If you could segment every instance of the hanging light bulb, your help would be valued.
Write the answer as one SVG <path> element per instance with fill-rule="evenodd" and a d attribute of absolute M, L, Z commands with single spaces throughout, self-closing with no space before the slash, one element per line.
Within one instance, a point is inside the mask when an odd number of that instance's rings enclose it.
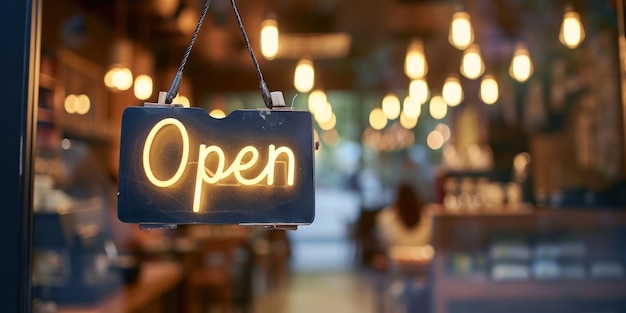
<path fill-rule="evenodd" d="M 400 125 L 404 128 L 408 130 L 414 129 L 417 124 L 418 120 L 418 117 L 410 117 L 403 111 L 400 116 Z"/>
<path fill-rule="evenodd" d="M 226 117 L 226 115 L 224 111 L 218 108 L 215 108 L 209 112 L 209 114 L 211 117 L 220 119 Z"/>
<path fill-rule="evenodd" d="M 320 110 L 323 109 L 327 102 L 327 97 L 324 91 L 320 89 L 317 89 L 312 91 L 309 95 L 308 101 L 308 105 L 309 111 L 313 113 L 314 114 Z"/>
<path fill-rule="evenodd" d="M 385 116 L 388 120 L 393 120 L 397 119 L 400 114 L 400 102 L 398 98 L 398 97 L 393 94 L 388 94 L 383 98 L 382 103 L 382 109 Z"/>
<path fill-rule="evenodd" d="M 469 79 L 475 79 L 479 77 L 484 73 L 485 67 L 480 51 L 478 44 L 471 44 L 463 53 L 460 69 L 460 73 L 465 77 Z"/>
<path fill-rule="evenodd" d="M 403 109 L 402 114 L 406 116 L 407 118 L 416 119 L 420 116 L 421 112 L 421 104 L 409 96 L 407 96 L 404 100 L 403 105 Z"/>
<path fill-rule="evenodd" d="M 428 98 L 430 97 L 430 93 L 428 85 L 425 79 L 417 79 L 411 81 L 409 87 L 409 96 L 416 101 L 421 105 L 427 102 Z"/>
<path fill-rule="evenodd" d="M 261 33 L 260 37 L 261 39 L 261 51 L 264 57 L 268 60 L 273 60 L 276 56 L 278 52 L 279 42 L 279 35 L 278 24 L 276 20 L 272 18 L 266 18 L 261 24 Z"/>
<path fill-rule="evenodd" d="M 434 96 L 430 101 L 429 111 L 430 111 L 431 116 L 435 119 L 443 119 L 447 114 L 447 105 L 441 96 Z"/>
<path fill-rule="evenodd" d="M 426 76 L 428 69 L 428 65 L 425 57 L 424 50 L 423 42 L 419 39 L 414 39 L 411 43 L 407 49 L 405 60 L 404 69 L 406 76 L 412 79 L 420 79 Z"/>
<path fill-rule="evenodd" d="M 463 89 L 459 80 L 457 77 L 451 76 L 446 79 L 442 89 L 442 95 L 444 100 L 449 106 L 454 107 L 458 105 L 463 101 L 464 97 Z"/>
<path fill-rule="evenodd" d="M 297 91 L 303 93 L 310 92 L 314 85 L 315 75 L 314 70 L 313 63 L 309 58 L 304 58 L 298 62 L 295 70 L 294 79 L 294 85 Z"/>
<path fill-rule="evenodd" d="M 369 118 L 369 122 L 371 127 L 376 130 L 380 130 L 384 128 L 387 124 L 387 119 L 382 109 L 380 108 L 374 108 L 370 113 Z"/>
<path fill-rule="evenodd" d="M 559 39 L 562 44 L 567 47 L 571 49 L 578 47 L 585 37 L 585 32 L 579 14 L 573 10 L 572 6 L 568 6 L 565 11 L 562 24 L 560 30 L 559 35 Z"/>
<path fill-rule="evenodd" d="M 149 98 L 152 94 L 153 88 L 153 82 L 150 76 L 146 75 L 140 75 L 135 78 L 134 87 L 134 94 L 137 99 L 141 100 L 145 100 Z"/>
<path fill-rule="evenodd" d="M 328 102 L 326 102 L 321 108 L 317 110 L 314 116 L 316 121 L 319 123 L 317 124 L 323 124 L 328 123 L 334 113 L 333 114 L 332 105 Z"/>
<path fill-rule="evenodd" d="M 105 75 L 104 81 L 107 86 L 108 87 L 115 91 L 122 91 L 127 90 L 133 85 L 133 76 L 131 70 L 125 65 L 131 63 L 133 52 L 133 47 L 131 42 L 127 39 L 123 38 L 119 38 L 113 43 L 112 54 L 113 63 Z"/>
<path fill-rule="evenodd" d="M 472 26 L 470 21 L 470 17 L 469 13 L 463 11 L 459 11 L 454 13 L 450 27 L 449 36 L 448 40 L 454 47 L 460 50 L 466 49 L 474 40 L 474 35 Z"/>
<path fill-rule="evenodd" d="M 524 82 L 529 79 L 533 72 L 533 65 L 528 51 L 523 43 L 517 43 L 516 47 L 512 61 L 509 70 L 509 74 L 515 79 L 520 82 Z"/>
<path fill-rule="evenodd" d="M 499 95 L 498 85 L 495 79 L 492 75 L 485 75 L 482 80 L 480 87 L 480 97 L 483 102 L 490 105 L 495 103 L 498 99 Z"/>

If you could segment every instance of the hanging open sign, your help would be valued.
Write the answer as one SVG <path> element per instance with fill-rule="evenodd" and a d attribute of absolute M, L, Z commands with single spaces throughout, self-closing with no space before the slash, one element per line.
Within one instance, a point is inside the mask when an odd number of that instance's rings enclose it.
<path fill-rule="evenodd" d="M 304 225 L 312 223 L 314 216 L 314 146 L 311 113 L 303 111 L 271 110 L 267 109 L 235 111 L 223 119 L 211 118 L 204 109 L 164 106 L 130 107 L 123 111 L 119 170 L 118 215 L 120 221 L 147 224 L 227 224 Z"/>

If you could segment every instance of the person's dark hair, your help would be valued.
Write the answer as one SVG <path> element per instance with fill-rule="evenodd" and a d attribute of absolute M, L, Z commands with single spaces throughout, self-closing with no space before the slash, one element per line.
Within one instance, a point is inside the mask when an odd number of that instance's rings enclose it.
<path fill-rule="evenodd" d="M 422 202 L 419 196 L 412 187 L 412 186 L 407 183 L 402 183 L 398 186 L 396 202 L 394 206 L 402 222 L 406 228 L 412 228 L 419 224 L 422 212 Z"/>

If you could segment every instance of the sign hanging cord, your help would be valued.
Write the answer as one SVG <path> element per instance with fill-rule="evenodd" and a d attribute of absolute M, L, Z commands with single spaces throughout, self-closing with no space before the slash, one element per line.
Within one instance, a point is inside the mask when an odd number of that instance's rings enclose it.
<path fill-rule="evenodd" d="M 182 79 L 182 73 L 190 54 L 202 24 L 210 6 L 212 0 L 206 0 L 203 10 L 194 32 L 175 76 L 166 95 L 165 104 L 171 104 L 178 93 Z M 260 88 L 265 105 L 270 109 L 273 107 L 271 96 L 268 88 L 265 82 L 258 63 L 251 46 L 246 33 L 234 0 L 230 0 L 238 25 L 246 44 L 247 49 L 251 57 L 260 82 Z"/>

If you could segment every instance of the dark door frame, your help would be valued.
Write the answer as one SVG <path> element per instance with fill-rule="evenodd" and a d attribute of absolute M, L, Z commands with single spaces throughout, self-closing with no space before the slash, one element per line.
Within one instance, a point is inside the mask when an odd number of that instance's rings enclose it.
<path fill-rule="evenodd" d="M 31 280 L 32 190 L 34 139 L 36 128 L 36 104 L 38 100 L 41 10 L 41 0 L 18 0 L 5 2 L 0 13 L 0 36 L 2 43 L 0 58 L 0 86 L 2 105 L 0 112 L 1 145 L 0 160 L 0 193 L 1 197 L 0 212 L 0 306 L 2 312 L 31 312 Z"/>

